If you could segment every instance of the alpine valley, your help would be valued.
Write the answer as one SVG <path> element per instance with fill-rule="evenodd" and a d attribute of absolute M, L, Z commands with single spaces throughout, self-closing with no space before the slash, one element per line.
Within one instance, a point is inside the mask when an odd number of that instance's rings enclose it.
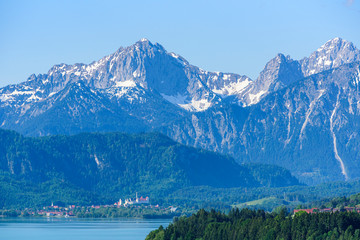
<path fill-rule="evenodd" d="M 180 143 L 232 156 L 239 163 L 250 163 L 273 164 L 286 168 L 303 183 L 311 184 L 360 178 L 360 157 L 358 149 L 360 142 L 360 52 L 352 43 L 340 38 L 335 38 L 327 42 L 308 57 L 299 60 L 280 54 L 268 62 L 258 78 L 253 80 L 246 76 L 231 73 L 209 72 L 192 65 L 179 55 L 167 51 L 159 44 L 142 39 L 131 46 L 119 49 L 114 53 L 90 64 L 56 65 L 45 74 L 31 75 L 25 82 L 0 88 L 0 128 L 14 130 L 26 136 L 72 135 L 84 132 L 121 132 L 126 133 L 159 132 Z M 2 156 L 2 169 L 11 172 L 11 166 L 28 171 L 32 168 L 26 164 L 29 154 L 14 159 L 10 154 Z M 213 156 L 211 162 L 220 168 L 229 169 L 233 163 L 226 157 Z M 102 155 L 86 149 L 94 164 L 106 168 L 112 164 L 105 161 L 102 166 Z M 192 181 L 199 185 L 201 179 L 184 178 L 184 186 Z M 244 178 L 256 185 L 262 185 L 250 175 Z M 83 148 L 96 146 L 91 144 L 79 143 Z M 228 175 L 239 182 L 238 175 Z M 230 183 L 223 184 L 219 181 L 219 185 L 223 187 Z M 57 151 L 52 154 L 64 154 Z M 54 167 L 49 162 L 48 168 Z M 54 140 L 54 144 L 62 140 Z M 45 140 L 53 141 L 52 137 Z"/>

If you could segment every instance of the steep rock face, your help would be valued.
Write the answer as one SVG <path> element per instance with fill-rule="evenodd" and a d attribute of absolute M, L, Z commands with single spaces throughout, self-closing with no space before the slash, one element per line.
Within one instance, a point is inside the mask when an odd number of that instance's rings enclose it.
<path fill-rule="evenodd" d="M 193 113 L 191 117 L 166 129 L 165 133 L 177 140 L 200 147 L 211 149 L 232 155 L 240 162 L 258 162 L 279 165 L 291 170 L 298 178 L 309 184 L 327 181 L 340 180 L 346 180 L 359 177 L 359 155 L 356 149 L 359 140 L 360 94 L 359 90 L 360 70 L 359 63 L 352 63 L 311 76 L 269 95 L 257 104 L 244 109 L 236 106 L 218 108 L 213 108 L 203 113 Z"/>
<path fill-rule="evenodd" d="M 215 107 L 203 112 L 192 113 L 189 115 L 176 121 L 169 123 L 169 125 L 161 128 L 158 130 L 180 142 L 202 148 L 209 149 L 220 152 L 233 155 L 237 160 L 247 162 L 242 156 L 236 154 L 240 151 L 236 148 L 241 147 L 238 143 L 244 124 L 250 113 L 248 108 L 242 108 L 236 105 L 226 105 Z"/>
<path fill-rule="evenodd" d="M 255 104 L 260 101 L 263 97 L 272 92 L 274 92 L 299 80 L 304 77 L 303 76 L 299 62 L 292 59 L 288 56 L 286 57 L 282 54 L 278 54 L 275 58 L 269 61 L 266 65 L 263 71 L 262 71 L 250 90 L 246 94 L 245 99 L 246 105 L 251 105 Z"/>
<path fill-rule="evenodd" d="M 265 160 L 279 164 L 290 169 L 296 169 L 296 175 L 304 179 L 308 177 L 321 181 L 325 180 L 344 179 L 359 177 L 358 159 L 356 151 L 349 151 L 349 147 L 353 145 L 357 138 L 359 114 L 358 104 L 360 99 L 358 83 L 359 79 L 359 63 L 342 66 L 338 69 L 328 71 L 310 77 L 293 86 L 284 89 L 268 97 L 257 106 L 255 106 L 244 128 L 249 130 L 242 133 L 242 141 L 249 157 L 253 161 Z"/>
<path fill-rule="evenodd" d="M 264 69 L 261 73 L 257 81 L 261 85 L 265 85 L 268 91 L 273 92 L 283 87 L 291 84 L 304 77 L 301 72 L 301 68 L 300 64 L 296 61 L 290 58 L 290 56 L 285 57 L 283 54 L 278 54 L 275 58 L 268 62 Z M 267 87 L 266 84 L 270 84 Z"/>

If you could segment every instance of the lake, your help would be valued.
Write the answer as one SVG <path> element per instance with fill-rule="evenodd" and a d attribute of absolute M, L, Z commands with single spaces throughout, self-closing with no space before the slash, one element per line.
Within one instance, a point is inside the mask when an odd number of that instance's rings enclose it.
<path fill-rule="evenodd" d="M 0 240 L 22 240 L 26 239 L 47 240 L 113 240 L 144 240 L 148 233 L 162 225 L 166 227 L 173 219 L 89 219 L 67 218 L 0 218 Z"/>

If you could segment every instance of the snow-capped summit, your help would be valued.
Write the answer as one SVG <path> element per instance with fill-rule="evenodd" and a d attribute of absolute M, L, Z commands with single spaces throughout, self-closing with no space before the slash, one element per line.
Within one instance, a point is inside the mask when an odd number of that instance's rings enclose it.
<path fill-rule="evenodd" d="M 264 69 L 253 83 L 249 85 L 248 89 L 240 95 L 235 96 L 244 106 L 256 104 L 267 95 L 293 83 L 305 77 L 349 63 L 360 61 L 360 52 L 352 43 L 340 38 L 335 38 L 328 41 L 309 56 L 300 60 L 294 60 L 287 56 L 286 57 L 282 54 L 278 54 L 275 58 L 271 59 L 266 65 Z"/>
<path fill-rule="evenodd" d="M 344 64 L 353 62 L 360 61 L 360 51 L 350 42 L 338 37 L 328 41 L 314 52 L 307 58 L 300 60 L 304 76 L 308 76 L 317 73 L 333 68 L 338 67 Z"/>
<path fill-rule="evenodd" d="M 101 91 L 113 100 L 120 99 L 127 99 L 133 104 L 137 98 L 139 102 L 143 102 L 151 95 L 156 94 L 165 101 L 188 111 L 203 111 L 220 102 L 222 97 L 239 93 L 252 81 L 245 77 L 234 74 L 212 73 L 191 65 L 182 57 L 178 54 L 166 51 L 163 46 L 157 43 L 153 43 L 147 39 L 143 38 L 129 47 L 122 47 L 113 53 L 89 64 L 78 63 L 73 65 L 59 64 L 52 67 L 47 74 L 32 75 L 26 82 L 17 85 L 5 87 L 1 91 L 0 105 L 15 107 L 24 106 L 22 112 L 26 112 L 29 108 L 28 104 L 43 101 L 61 91 L 69 84 L 80 81 L 84 82 L 89 88 Z"/>
<path fill-rule="evenodd" d="M 126 48 L 121 47 L 113 53 L 89 64 L 78 63 L 73 65 L 61 64 L 56 65 L 49 70 L 47 74 L 33 75 L 25 82 L 17 85 L 5 87 L 1 90 L 0 105 L 6 105 L 19 106 L 44 100 L 65 88 L 67 84 L 79 81 L 83 81 L 91 88 L 100 90 L 106 93 L 110 99 L 126 98 L 132 100 L 137 98 L 129 95 L 145 91 L 149 94 L 157 94 L 170 103 L 188 111 L 203 111 L 219 103 L 223 99 L 231 96 L 232 102 L 244 106 L 255 104 L 267 95 L 304 77 L 351 62 L 360 61 L 360 53 L 352 43 L 340 38 L 335 38 L 327 42 L 308 57 L 298 61 L 292 59 L 288 56 L 280 54 L 268 62 L 258 78 L 254 81 L 245 76 L 229 73 L 209 72 L 192 65 L 178 54 L 166 51 L 163 46 L 157 43 L 153 43 L 146 38 L 142 38 L 134 44 Z"/>

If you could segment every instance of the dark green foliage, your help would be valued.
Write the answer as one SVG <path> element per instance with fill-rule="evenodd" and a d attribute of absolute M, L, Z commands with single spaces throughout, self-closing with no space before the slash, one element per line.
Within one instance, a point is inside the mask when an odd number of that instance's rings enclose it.
<path fill-rule="evenodd" d="M 271 187 L 288 186 L 295 185 L 293 184 L 296 180 L 296 178 L 292 176 L 290 172 L 285 169 L 284 168 L 273 165 L 261 164 L 247 164 L 245 165 L 250 171 L 250 172 L 255 178 L 263 186 Z"/>
<path fill-rule="evenodd" d="M 274 197 L 280 201 L 290 209 L 295 209 L 300 203 L 305 208 L 313 206 L 320 206 L 320 204 L 313 205 L 313 202 L 326 198 L 326 199 L 341 196 L 348 196 L 360 192 L 360 181 L 353 181 L 349 182 L 337 182 L 322 184 L 315 186 L 293 186 L 277 188 L 262 187 L 254 188 L 215 188 L 207 186 L 196 186 L 183 188 L 178 190 L 171 194 L 168 198 L 185 206 L 192 207 L 209 209 L 209 207 L 225 210 L 227 208 L 219 204 L 235 205 L 246 202 L 265 198 Z M 260 209 L 264 209 L 268 211 L 272 211 L 274 206 L 257 205 L 250 208 Z"/>
<path fill-rule="evenodd" d="M 329 198 L 314 202 L 310 204 L 308 205 L 312 207 L 331 208 L 335 208 L 354 207 L 359 207 L 360 203 L 360 193 L 358 193 L 348 197 L 342 196 L 329 199 Z"/>
<path fill-rule="evenodd" d="M 220 239 L 224 240 L 228 239 L 267 240 L 283 239 L 292 240 L 317 239 L 359 239 L 360 227 L 360 214 L 347 212 L 309 214 L 301 213 L 294 216 L 289 216 L 285 210 L 282 210 L 278 213 L 267 213 L 262 210 L 255 211 L 247 209 L 236 209 L 231 211 L 228 215 L 213 210 L 209 212 L 201 210 L 189 217 L 181 217 L 175 222 L 169 225 L 166 229 L 160 228 L 152 232 L 147 236 L 146 240 L 150 240 L 157 239 L 161 240 L 182 239 L 194 240 L 197 239 L 216 240 Z"/>
<path fill-rule="evenodd" d="M 156 219 L 154 218 L 170 219 L 181 214 L 191 214 L 187 212 L 179 212 L 181 211 L 172 212 L 168 209 L 151 208 L 137 207 L 129 207 L 125 208 L 123 207 L 119 208 L 111 207 L 89 208 L 91 207 L 74 208 L 73 213 L 77 218 L 122 218 L 126 217 L 139 218 L 147 218 Z"/>
<path fill-rule="evenodd" d="M 297 180 L 281 167 L 262 165 L 238 165 L 232 158 L 207 151 L 197 149 L 179 144 L 160 134 L 154 133 L 131 135 L 118 133 L 94 134 L 82 134 L 71 136 L 56 136 L 36 138 L 26 138 L 12 131 L 0 130 L 0 203 L 0 207 L 31 206 L 58 201 L 68 204 L 80 203 L 97 204 L 113 202 L 121 198 L 134 196 L 135 192 L 149 196 L 155 203 L 159 203 L 170 194 L 185 187 L 208 186 L 217 188 L 244 187 L 250 188 L 264 186 L 285 186 L 299 184 Z"/>

